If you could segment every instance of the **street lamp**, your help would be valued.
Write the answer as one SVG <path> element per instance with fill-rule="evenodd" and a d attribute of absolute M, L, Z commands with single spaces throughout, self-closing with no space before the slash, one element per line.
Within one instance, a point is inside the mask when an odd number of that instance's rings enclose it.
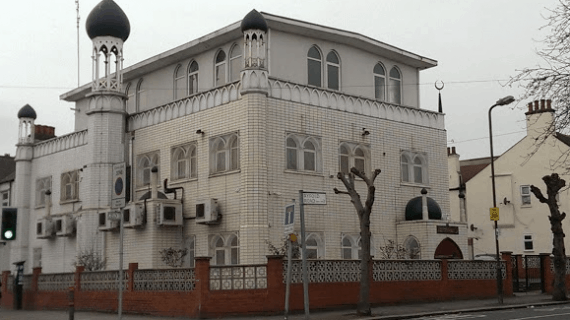
<path fill-rule="evenodd" d="M 497 106 L 507 105 L 511 103 L 515 100 L 514 97 L 510 95 L 498 100 L 494 105 L 490 107 L 488 114 L 489 128 L 490 148 L 491 164 L 492 186 L 493 208 L 496 208 L 496 197 L 495 180 L 494 159 L 493 146 L 492 123 L 491 111 Z M 497 286 L 498 296 L 498 300 L 499 304 L 503 304 L 503 287 L 502 283 L 501 262 L 499 249 L 498 234 L 498 225 L 497 220 L 494 221 L 495 233 L 496 257 L 497 264 L 496 269 Z"/>

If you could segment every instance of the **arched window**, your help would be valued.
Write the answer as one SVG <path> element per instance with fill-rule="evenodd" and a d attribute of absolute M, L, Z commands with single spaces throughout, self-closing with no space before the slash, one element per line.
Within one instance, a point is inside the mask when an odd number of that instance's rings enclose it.
<path fill-rule="evenodd" d="M 196 146 L 193 144 L 188 144 L 190 145 L 180 146 L 172 149 L 172 158 L 171 179 L 176 180 L 192 178 L 197 176 L 196 150 Z"/>
<path fill-rule="evenodd" d="M 243 68 L 243 63 L 242 52 L 241 47 L 237 44 L 235 44 L 232 48 L 230 52 L 230 77 L 231 77 L 230 81 L 235 81 L 239 80 L 240 76 L 240 72 Z"/>
<path fill-rule="evenodd" d="M 327 69 L 327 84 L 329 89 L 336 90 L 340 90 L 340 61 L 338 55 L 334 51 L 330 51 L 327 55 L 326 59 Z"/>
<path fill-rule="evenodd" d="M 239 136 L 235 133 L 215 138 L 210 141 L 211 158 L 212 160 L 210 168 L 211 168 L 211 173 L 219 173 L 229 171 L 238 170 L 240 165 L 239 160 Z"/>
<path fill-rule="evenodd" d="M 360 236 L 356 235 L 343 235 L 341 242 L 341 259 L 360 259 L 362 256 L 361 244 L 361 240 Z"/>
<path fill-rule="evenodd" d="M 339 148 L 339 154 L 340 172 L 347 174 L 349 173 L 351 168 L 354 167 L 359 171 L 366 172 L 370 170 L 370 155 L 369 157 L 370 152 L 369 147 L 361 144 L 346 142 L 342 142 Z"/>
<path fill-rule="evenodd" d="M 406 251 L 406 255 L 408 259 L 420 259 L 421 257 L 421 251 L 420 246 L 418 241 L 415 237 L 410 235 L 411 236 L 408 236 L 404 242 L 404 247 Z"/>
<path fill-rule="evenodd" d="M 297 170 L 298 166 L 297 165 L 297 150 L 298 148 L 295 139 L 291 138 L 287 138 L 286 146 L 287 152 L 286 160 L 287 162 L 287 169 L 296 170 Z"/>
<path fill-rule="evenodd" d="M 215 63 L 215 86 L 220 86 L 226 84 L 226 55 L 224 51 L 220 50 L 216 56 Z"/>
<path fill-rule="evenodd" d="M 141 111 L 141 108 L 146 106 L 146 96 L 145 91 L 143 87 L 143 79 L 140 79 L 137 84 L 136 91 L 136 99 L 135 97 L 136 103 L 135 101 L 136 108 L 135 112 L 137 112 Z"/>
<path fill-rule="evenodd" d="M 322 74 L 321 62 L 322 60 L 320 52 L 315 45 L 309 49 L 307 57 L 308 61 L 307 63 L 308 67 L 308 84 L 314 86 L 321 87 L 321 72 Z"/>
<path fill-rule="evenodd" d="M 174 73 L 174 100 L 180 99 L 184 97 L 185 97 L 186 91 L 186 82 L 185 84 L 186 76 L 185 70 L 180 64 L 176 66 Z"/>
<path fill-rule="evenodd" d="M 397 104 L 401 104 L 401 76 L 399 70 L 395 67 L 394 67 L 390 70 L 389 77 L 389 102 L 392 103 Z"/>
<path fill-rule="evenodd" d="M 309 233 L 306 238 L 306 249 L 307 259 L 318 259 L 322 257 L 323 255 L 323 251 L 321 238 L 318 234 L 314 233 Z"/>
<path fill-rule="evenodd" d="M 151 171 L 152 167 L 156 166 L 159 168 L 159 151 L 141 155 L 137 156 L 137 186 L 141 187 L 142 186 L 149 185 L 151 181 Z"/>
<path fill-rule="evenodd" d="M 65 201 L 78 200 L 79 198 L 79 177 L 78 170 L 73 170 L 75 171 L 66 172 L 62 174 L 61 181 L 61 198 L 60 196 L 61 201 Z"/>
<path fill-rule="evenodd" d="M 47 178 L 38 179 L 36 182 L 36 205 L 37 207 L 44 206 L 46 205 L 46 201 L 47 195 L 45 194 L 49 189 L 51 192 L 51 177 L 45 177 Z"/>
<path fill-rule="evenodd" d="M 230 234 L 225 237 L 221 235 L 217 235 L 212 239 L 211 244 L 212 244 L 211 249 L 213 254 L 212 265 L 237 265 L 239 262 L 239 240 L 236 234 Z"/>
<path fill-rule="evenodd" d="M 131 85 L 133 84 L 129 82 L 126 87 L 125 92 L 127 96 L 126 107 L 126 112 L 129 114 L 135 113 L 136 111 L 135 90 L 135 88 Z"/>
<path fill-rule="evenodd" d="M 196 61 L 192 61 L 189 66 L 188 69 L 188 95 L 190 95 L 194 94 L 198 92 L 198 86 L 199 84 L 198 79 L 198 75 L 199 67 L 197 62 Z"/>
<path fill-rule="evenodd" d="M 320 163 L 321 159 L 321 152 L 319 139 L 302 135 L 293 134 L 289 134 L 286 139 L 286 169 L 293 170 L 306 171 L 321 172 L 321 167 Z"/>
<path fill-rule="evenodd" d="M 401 177 L 403 182 L 407 182 L 421 184 L 428 184 L 427 163 L 426 156 L 420 153 L 408 152 L 403 152 L 401 155 L 401 167 L 402 175 Z"/>
<path fill-rule="evenodd" d="M 373 71 L 374 77 L 374 79 L 375 99 L 381 101 L 386 101 L 385 97 L 386 83 L 386 76 L 385 71 L 383 67 L 380 63 L 377 63 L 374 67 Z"/>

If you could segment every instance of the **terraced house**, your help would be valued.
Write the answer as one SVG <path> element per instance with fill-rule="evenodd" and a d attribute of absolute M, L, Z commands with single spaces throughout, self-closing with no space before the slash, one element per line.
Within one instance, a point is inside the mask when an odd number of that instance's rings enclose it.
<path fill-rule="evenodd" d="M 165 249 L 186 250 L 182 266 L 193 266 L 195 256 L 210 256 L 214 265 L 265 263 L 269 243 L 280 245 L 284 234 L 284 207 L 299 200 L 299 190 L 326 192 L 326 205 L 305 206 L 308 257 L 315 259 L 357 259 L 360 253 L 358 218 L 348 196 L 333 194 L 333 188 L 344 188 L 335 175 L 355 167 L 368 173 L 377 168 L 383 170 L 376 182 L 376 199 L 371 218 L 373 254 L 379 257 L 390 240 L 408 249 L 409 258 L 462 257 L 467 248 L 465 221 L 449 221 L 448 178 L 444 113 L 420 108 L 419 95 L 420 71 L 438 65 L 436 61 L 352 32 L 251 10 L 243 20 L 123 69 L 123 45 L 131 32 L 128 17 L 112 0 L 103 0 L 90 14 L 85 24 L 93 47 L 93 81 L 60 96 L 75 105 L 75 132 L 43 141 L 35 141 L 35 120 L 42 112 L 27 105 L 18 113 L 21 127 L 16 158 L 15 206 L 19 210 L 17 239 L 8 243 L 10 262 L 26 260 L 26 272 L 41 264 L 45 273 L 71 271 L 79 253 L 91 252 L 105 260 L 107 269 L 119 268 L 119 222 L 113 219 L 116 208 L 123 206 L 120 196 L 127 195 L 122 216 L 124 224 L 124 262 L 138 262 L 140 268 L 169 268 L 162 253 Z M 358 189 L 365 191 L 364 181 L 356 181 Z M 300 232 L 298 217 L 294 229 Z"/>

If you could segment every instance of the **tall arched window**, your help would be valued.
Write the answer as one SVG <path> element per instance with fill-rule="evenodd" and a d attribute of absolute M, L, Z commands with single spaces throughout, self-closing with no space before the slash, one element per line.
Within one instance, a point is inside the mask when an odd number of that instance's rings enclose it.
<path fill-rule="evenodd" d="M 298 149 L 296 141 L 292 138 L 288 138 L 286 142 L 287 146 L 286 147 L 287 151 L 286 160 L 287 164 L 286 165 L 287 169 L 296 170 L 297 170 L 297 149 Z"/>
<path fill-rule="evenodd" d="M 218 173 L 235 170 L 239 169 L 240 162 L 239 161 L 239 136 L 235 133 L 215 138 L 210 141 L 211 159 L 210 167 L 211 169 L 211 173 Z"/>
<path fill-rule="evenodd" d="M 327 69 L 327 85 L 329 89 L 338 90 L 340 89 L 340 61 L 338 55 L 334 51 L 330 51 L 327 55 L 326 59 Z"/>
<path fill-rule="evenodd" d="M 126 110 L 128 114 L 132 114 L 132 113 L 136 112 L 136 103 L 135 98 L 136 100 L 135 93 L 135 87 L 129 82 L 126 87 L 125 92 L 126 96 L 127 94 Z"/>
<path fill-rule="evenodd" d="M 75 171 L 66 172 L 62 174 L 61 183 L 61 198 L 60 196 L 61 201 L 65 201 L 78 200 L 79 198 L 79 177 L 78 170 L 73 170 Z"/>
<path fill-rule="evenodd" d="M 138 81 L 136 89 L 136 99 L 135 97 L 136 103 L 135 101 L 136 108 L 135 112 L 137 112 L 141 111 L 141 108 L 146 106 L 146 96 L 145 91 L 143 87 L 143 80 L 142 78 Z"/>
<path fill-rule="evenodd" d="M 362 255 L 361 244 L 361 237 L 357 235 L 343 235 L 341 242 L 341 259 L 361 259 Z"/>
<path fill-rule="evenodd" d="M 216 56 L 215 63 L 215 86 L 220 86 L 226 84 L 226 55 L 224 51 L 220 50 Z"/>
<path fill-rule="evenodd" d="M 340 173 L 341 171 L 345 175 L 349 173 L 350 167 L 350 162 L 349 164 L 350 157 L 350 153 L 348 148 L 346 145 L 342 144 L 339 151 L 340 155 Z"/>
<path fill-rule="evenodd" d="M 232 48 L 230 52 L 230 60 L 229 64 L 230 68 L 230 81 L 235 81 L 239 80 L 240 76 L 240 71 L 241 71 L 243 67 L 243 63 L 242 52 L 241 47 L 237 44 L 235 44 Z"/>
<path fill-rule="evenodd" d="M 150 153 L 137 156 L 137 186 L 142 186 L 149 185 L 151 181 L 151 169 L 155 166 L 159 167 L 159 151 Z"/>
<path fill-rule="evenodd" d="M 308 61 L 307 60 L 308 70 L 308 84 L 314 86 L 321 87 L 321 72 L 322 74 L 321 62 L 322 60 L 320 52 L 315 45 L 309 49 L 307 57 Z"/>
<path fill-rule="evenodd" d="M 316 171 L 316 148 L 313 142 L 309 140 L 304 143 L 303 148 L 304 161 L 303 162 L 304 166 L 304 170 L 312 171 Z"/>
<path fill-rule="evenodd" d="M 401 76 L 399 70 L 395 67 L 394 67 L 390 70 L 389 77 L 389 102 L 392 103 L 397 104 L 401 104 Z"/>
<path fill-rule="evenodd" d="M 196 160 L 196 146 L 193 144 L 188 144 L 190 145 L 180 146 L 172 149 L 172 158 L 171 179 L 174 180 L 192 178 L 197 176 L 196 167 L 197 167 Z"/>
<path fill-rule="evenodd" d="M 239 240 L 237 234 L 232 234 L 225 236 L 217 235 L 212 239 L 211 246 L 212 253 L 213 257 L 212 262 L 213 265 L 237 265 L 239 262 Z"/>
<path fill-rule="evenodd" d="M 174 73 L 174 100 L 180 99 L 184 97 L 186 93 L 186 82 L 185 84 L 186 76 L 185 70 L 180 64 L 176 66 Z"/>
<path fill-rule="evenodd" d="M 404 247 L 406 250 L 406 255 L 408 259 L 420 259 L 421 257 L 421 251 L 420 246 L 418 241 L 416 237 L 409 235 L 404 242 Z"/>
<path fill-rule="evenodd" d="M 339 148 L 339 152 L 340 172 L 347 174 L 349 173 L 351 168 L 354 167 L 360 171 L 367 172 L 370 168 L 369 159 L 370 151 L 369 147 L 364 145 L 355 143 L 347 142 L 342 142 Z"/>
<path fill-rule="evenodd" d="M 215 250 L 213 264 L 216 265 L 225 265 L 226 263 L 225 264 L 226 258 L 225 260 L 226 253 L 224 241 L 222 237 L 221 236 L 217 236 L 217 237 L 214 241 L 214 252 Z"/>
<path fill-rule="evenodd" d="M 427 159 L 423 154 L 419 153 L 412 152 L 406 151 L 401 154 L 401 161 L 402 181 L 420 184 L 428 184 L 427 163 Z"/>
<path fill-rule="evenodd" d="M 286 169 L 293 170 L 306 171 L 321 172 L 322 168 L 320 164 L 321 160 L 320 140 L 318 138 L 295 134 L 289 134 L 286 139 Z"/>
<path fill-rule="evenodd" d="M 373 71 L 374 77 L 374 79 L 375 99 L 381 101 L 386 101 L 385 97 L 386 83 L 386 76 L 385 71 L 383 67 L 380 63 L 377 63 L 374 67 Z"/>
<path fill-rule="evenodd" d="M 194 94 L 198 92 L 198 86 L 199 84 L 198 79 L 198 75 L 199 67 L 197 62 L 196 61 L 192 61 L 189 66 L 188 71 L 188 95 L 190 95 Z"/>
<path fill-rule="evenodd" d="M 323 253 L 322 243 L 321 238 L 318 234 L 314 233 L 309 233 L 306 238 L 306 249 L 307 259 L 318 259 L 322 257 Z"/>

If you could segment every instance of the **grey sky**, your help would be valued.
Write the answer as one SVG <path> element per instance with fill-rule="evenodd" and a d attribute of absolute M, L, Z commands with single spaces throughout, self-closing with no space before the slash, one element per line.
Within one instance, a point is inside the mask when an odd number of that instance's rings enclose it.
<path fill-rule="evenodd" d="M 549 29 L 539 30 L 547 22 L 541 17 L 549 14 L 545 8 L 554 8 L 559 0 L 398 0 L 347 0 L 234 1 L 174 0 L 115 0 L 124 10 L 131 22 L 131 34 L 124 47 L 125 67 L 158 54 L 240 20 L 253 8 L 273 14 L 360 33 L 378 40 L 438 61 L 437 67 L 421 72 L 421 108 L 437 110 L 437 90 L 433 87 L 436 80 L 445 81 L 442 96 L 449 146 L 455 146 L 463 159 L 489 156 L 487 111 L 496 100 L 507 95 L 519 96 L 522 90 L 502 86 L 517 69 L 538 64 L 540 60 L 534 52 Z M 77 86 L 77 45 L 76 8 L 74 0 L 24 0 L 5 3 L 0 19 L 4 47 L 0 53 L 0 126 L 3 137 L 0 141 L 0 154 L 7 153 L 14 154 L 18 130 L 17 111 L 28 102 L 38 113 L 36 124 L 55 126 L 57 136 L 73 131 L 73 104 L 59 100 L 59 95 Z M 497 108 L 493 112 L 495 140 L 495 154 L 500 154 L 525 135 L 524 111 L 520 109 L 527 100 L 517 106 Z M 91 80 L 91 43 L 85 32 L 85 21 L 88 14 L 100 0 L 80 0 L 80 73 L 81 85 Z"/>

